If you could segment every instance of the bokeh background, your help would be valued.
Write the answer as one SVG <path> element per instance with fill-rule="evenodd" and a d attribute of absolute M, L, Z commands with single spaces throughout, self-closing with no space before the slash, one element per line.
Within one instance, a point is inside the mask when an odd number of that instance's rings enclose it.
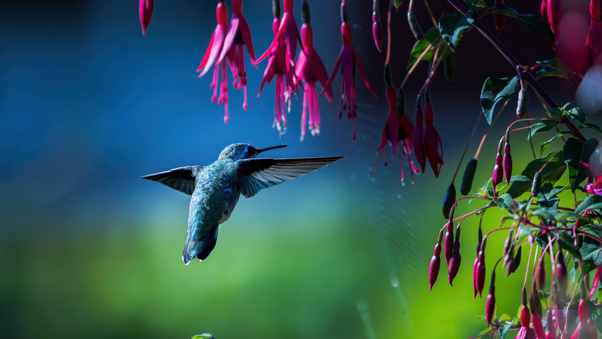
<path fill-rule="evenodd" d="M 147 36 L 141 37 L 137 1 L 0 1 L 0 337 L 8 338 L 188 338 L 207 331 L 219 338 L 399 338 L 470 337 L 484 329 L 484 299 L 472 299 L 471 278 L 477 227 L 468 223 L 462 234 L 464 263 L 452 290 L 443 267 L 434 290 L 428 293 L 428 266 L 438 230 L 444 223 L 440 204 L 479 113 L 479 90 L 486 76 L 513 76 L 513 69 L 477 34 L 469 31 L 457 52 L 457 78 L 452 84 L 439 79 L 432 86 L 436 123 L 443 140 L 446 165 L 438 180 L 430 170 L 402 186 L 399 180 L 399 161 L 379 166 L 373 178 L 369 179 L 386 114 L 382 76 L 384 57 L 375 50 L 371 35 L 371 1 L 349 1 L 355 47 L 380 98 L 372 98 L 358 78 L 356 84 L 360 103 L 356 142 L 351 141 L 351 122 L 338 118 L 338 99 L 330 104 L 321 96 L 322 134 L 299 143 L 301 103 L 294 101 L 287 132 L 281 140 L 273 127 L 273 84 L 267 85 L 260 99 L 255 98 L 266 61 L 254 70 L 247 61 L 249 84 L 249 110 L 242 111 L 242 94 L 230 88 L 230 124 L 223 124 L 223 108 L 210 103 L 210 74 L 198 80 L 196 71 L 215 25 L 215 1 L 157 1 Z M 248 142 L 260 148 L 285 143 L 290 146 L 268 154 L 275 157 L 347 155 L 345 161 L 240 201 L 230 220 L 221 227 L 217 248 L 206 261 L 183 265 L 180 255 L 185 239 L 189 197 L 139 176 L 180 166 L 213 162 L 224 147 L 233 142 Z M 340 4 L 336 1 L 310 1 L 316 48 L 330 72 L 340 49 Z M 550 46 L 509 19 L 502 39 L 525 64 L 554 56 Z M 257 53 L 261 54 L 273 38 L 271 1 L 246 1 L 244 11 L 251 27 Z M 401 83 L 413 40 L 403 10 L 394 14 L 392 64 L 396 84 Z M 498 288 L 498 314 L 517 312 L 521 274 L 506 279 Z M 487 177 L 499 133 L 486 142 L 475 185 L 480 187 Z M 413 119 L 413 101 L 427 71 L 423 64 L 406 86 L 406 108 Z M 543 83 L 562 99 L 571 100 L 573 89 L 551 79 Z M 414 8 L 424 29 L 432 24 L 421 2 Z M 453 11 L 443 0 L 431 2 L 435 14 Z M 517 4 L 522 10 L 536 12 L 539 4 Z M 499 121 L 500 128 L 514 117 L 513 108 Z M 521 147 L 516 147 L 515 163 L 521 160 Z M 300 18 L 301 2 L 297 1 L 294 13 Z M 516 47 L 531 39 L 530 48 Z M 341 83 L 336 79 L 333 90 L 338 93 Z M 468 153 L 471 157 L 477 147 L 474 141 Z M 481 122 L 478 137 L 488 128 Z"/>

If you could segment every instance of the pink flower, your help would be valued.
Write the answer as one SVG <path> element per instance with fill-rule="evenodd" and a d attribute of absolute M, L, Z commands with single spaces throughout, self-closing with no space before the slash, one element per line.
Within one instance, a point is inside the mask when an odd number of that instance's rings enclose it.
<path fill-rule="evenodd" d="M 340 113 L 339 118 L 341 118 L 344 111 L 347 112 L 348 118 L 351 119 L 353 124 L 353 120 L 357 115 L 356 110 L 357 108 L 354 75 L 355 77 L 355 66 L 357 66 L 361 77 L 367 87 L 376 98 L 376 95 L 368 81 L 365 73 L 359 58 L 352 46 L 352 39 L 351 28 L 346 19 L 346 9 L 344 0 L 341 5 L 342 21 L 341 29 L 343 44 L 341 51 L 326 85 L 326 88 L 330 86 L 340 65 L 343 78 L 341 88 L 341 96 Z M 353 125 L 353 140 L 355 140 L 355 129 Z"/>
<path fill-rule="evenodd" d="M 146 32 L 151 20 L 153 9 L 154 1 L 152 0 L 140 0 L 139 3 L 139 13 L 140 21 L 142 29 L 143 36 L 145 36 Z"/>
<path fill-rule="evenodd" d="M 244 93 L 243 109 L 247 110 L 247 81 L 245 69 L 244 53 L 243 46 L 247 48 L 251 62 L 254 62 L 255 55 L 250 28 L 242 12 L 242 6 L 243 0 L 232 0 L 232 7 L 233 13 L 229 22 L 228 29 L 218 61 L 219 64 L 227 57 L 234 79 L 233 85 L 235 89 L 243 89 Z"/>
<path fill-rule="evenodd" d="M 424 107 L 425 124 L 423 137 L 426 156 L 432 169 L 437 178 L 443 165 L 442 150 L 442 143 L 439 135 L 433 125 L 434 115 L 433 108 L 429 100 L 427 101 Z"/>
<path fill-rule="evenodd" d="M 562 7 L 561 0 L 547 0 L 547 15 L 552 33 L 557 37 L 558 31 L 558 27 L 562 18 Z"/>
<path fill-rule="evenodd" d="M 199 78 L 208 72 L 211 66 L 215 65 L 214 69 L 213 78 L 210 87 L 213 90 L 212 103 L 215 103 L 217 96 L 217 90 L 219 83 L 219 69 L 221 65 L 222 84 L 220 88 L 220 93 L 218 101 L 218 105 L 224 105 L 225 111 L 224 122 L 228 123 L 229 119 L 228 108 L 228 102 L 226 76 L 226 63 L 218 61 L 218 57 L 221 52 L 226 36 L 227 28 L 227 10 L 223 0 L 218 2 L 216 10 L 217 25 L 211 38 L 209 45 L 203 58 L 197 69 L 197 72 L 201 72 Z"/>
<path fill-rule="evenodd" d="M 313 46 L 313 31 L 310 22 L 309 6 L 305 0 L 303 4 L 304 17 L 304 21 L 301 32 L 304 52 L 299 53 L 295 68 L 295 74 L 297 79 L 303 80 L 304 95 L 302 116 L 301 129 L 301 140 L 303 140 L 306 131 L 307 113 L 309 107 L 309 125 L 312 135 L 319 134 L 320 125 L 321 125 L 318 107 L 317 94 L 315 87 L 316 80 L 324 87 L 324 92 L 329 102 L 333 99 L 331 88 L 326 86 L 327 76 L 326 70 L 319 56 Z"/>
<path fill-rule="evenodd" d="M 279 23 L 278 29 L 274 35 L 274 39 L 267 49 L 254 63 L 255 64 L 260 62 L 265 58 L 274 53 L 280 48 L 285 47 L 284 62 L 287 90 L 288 88 L 291 92 L 294 87 L 294 72 L 295 68 L 294 63 L 294 58 L 296 54 L 296 45 L 298 40 L 300 42 L 299 32 L 293 14 L 294 4 L 294 0 L 283 0 L 284 9 L 284 13 Z"/>
<path fill-rule="evenodd" d="M 411 140 L 414 127 L 406 114 L 398 115 L 396 108 L 397 94 L 394 88 L 389 85 L 386 90 L 389 107 L 389 111 L 383 132 L 380 146 L 377 151 L 378 157 L 376 163 L 370 176 L 374 174 L 379 161 L 388 144 L 390 144 L 392 149 L 390 159 L 385 161 L 385 167 L 389 161 L 393 159 L 396 154 L 399 154 L 400 160 L 402 152 L 407 155 L 411 175 L 419 172 L 410 157 L 412 150 Z M 401 180 L 403 185 L 405 179 L 402 163 L 401 168 Z M 402 146 L 397 145 L 402 141 Z"/>
<path fill-rule="evenodd" d="M 286 109 L 285 105 L 287 101 L 290 109 L 290 98 L 294 90 L 294 77 L 287 78 L 286 87 L 284 81 L 284 76 L 287 70 L 286 57 L 286 50 L 283 36 L 276 43 L 270 52 L 267 65 L 261 80 L 257 97 L 259 97 L 266 82 L 269 83 L 276 77 L 276 90 L 274 112 L 274 120 L 273 127 L 276 127 L 281 138 L 287 127 L 286 114 Z M 273 7 L 274 14 L 273 27 L 274 36 L 276 36 L 280 25 L 280 5 L 279 1 L 273 1 Z"/>

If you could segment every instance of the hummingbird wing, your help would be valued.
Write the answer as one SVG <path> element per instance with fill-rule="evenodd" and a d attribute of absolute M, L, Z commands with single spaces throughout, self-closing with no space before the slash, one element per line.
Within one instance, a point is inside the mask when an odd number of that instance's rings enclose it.
<path fill-rule="evenodd" d="M 193 170 L 194 166 L 183 167 L 177 168 L 167 171 L 152 174 L 144 176 L 142 178 L 150 180 L 156 181 L 177 190 L 192 196 L 195 186 L 195 178 Z"/>
<path fill-rule="evenodd" d="M 280 159 L 262 158 L 238 160 L 238 183 L 244 196 L 248 198 L 254 196 L 259 190 L 273 186 L 293 179 L 320 169 L 345 157 L 343 156 L 335 157 L 309 158 Z"/>

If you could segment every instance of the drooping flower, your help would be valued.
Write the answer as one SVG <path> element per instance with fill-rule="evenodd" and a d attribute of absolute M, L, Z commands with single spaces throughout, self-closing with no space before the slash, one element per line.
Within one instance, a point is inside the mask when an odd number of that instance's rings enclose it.
<path fill-rule="evenodd" d="M 446 227 L 446 232 L 444 240 L 444 253 L 446 260 L 447 264 L 449 265 L 451 259 L 453 254 L 454 239 L 453 226 L 453 222 L 451 219 L 447 222 Z"/>
<path fill-rule="evenodd" d="M 553 34 L 557 37 L 558 31 L 558 27 L 562 18 L 562 7 L 561 0 L 548 0 L 546 5 L 547 9 L 547 15 L 550 27 Z"/>
<path fill-rule="evenodd" d="M 295 72 L 294 60 L 296 53 L 296 45 L 300 38 L 299 33 L 295 19 L 293 15 L 294 4 L 294 0 L 284 0 L 283 5 L 284 13 L 281 19 L 273 40 L 267 49 L 254 63 L 255 64 L 261 62 L 262 60 L 278 50 L 278 48 L 285 47 L 284 62 L 285 71 L 284 74 L 286 78 L 286 88 L 292 92 L 294 85 L 294 70 Z M 280 44 L 284 44 L 283 46 L 279 47 Z"/>
<path fill-rule="evenodd" d="M 429 292 L 430 292 L 437 279 L 439 273 L 440 265 L 441 244 L 442 240 L 443 228 L 439 233 L 438 237 L 437 242 L 434 248 L 434 253 L 431 260 L 429 267 Z"/>
<path fill-rule="evenodd" d="M 495 292 L 495 271 L 493 271 L 492 274 L 491 279 L 491 283 L 489 288 L 489 292 L 487 296 L 486 301 L 485 318 L 488 325 L 491 325 L 495 308 L 496 303 Z"/>
<path fill-rule="evenodd" d="M 218 2 L 216 10 L 217 25 L 211 38 L 209 45 L 203 58 L 197 69 L 197 72 L 201 72 L 199 78 L 206 74 L 212 66 L 216 66 L 214 68 L 213 78 L 210 87 L 213 90 L 212 103 L 215 103 L 217 96 L 217 91 L 219 84 L 219 73 L 221 68 L 222 83 L 220 89 L 220 94 L 218 100 L 218 105 L 224 105 L 225 111 L 224 122 L 228 123 L 229 119 L 228 108 L 228 101 L 226 75 L 226 63 L 218 61 L 218 57 L 222 50 L 227 31 L 227 10 L 223 0 Z"/>
<path fill-rule="evenodd" d="M 390 144 L 392 149 L 390 159 L 385 161 L 385 165 L 394 158 L 395 154 L 399 154 L 400 162 L 402 161 L 402 153 L 407 155 L 411 175 L 419 172 L 410 157 L 412 150 L 411 140 L 414 127 L 406 114 L 399 115 L 396 109 L 397 93 L 393 87 L 389 85 L 386 90 L 389 107 L 389 111 L 382 135 L 381 143 L 377 149 L 378 157 L 374 167 L 370 176 L 374 174 L 376 168 L 383 153 L 386 153 L 386 146 Z M 403 164 L 401 164 L 401 179 L 402 185 L 405 181 Z M 401 140 L 402 144 L 400 148 L 398 144 Z M 388 157 L 385 154 L 385 159 Z"/>
<path fill-rule="evenodd" d="M 303 81 L 304 95 L 301 128 L 301 141 L 304 137 L 306 132 L 307 112 L 309 110 L 309 127 L 312 135 L 319 134 L 319 130 L 321 124 L 318 107 L 317 94 L 315 87 L 316 80 L 324 87 L 324 92 L 328 100 L 332 102 L 333 96 L 330 87 L 326 85 L 327 77 L 326 70 L 319 56 L 313 46 L 313 31 L 310 22 L 309 6 L 305 0 L 303 6 L 303 18 L 304 22 L 302 26 L 302 40 L 304 52 L 299 53 L 295 68 L 295 72 L 296 78 Z"/>
<path fill-rule="evenodd" d="M 504 147 L 503 166 L 504 174 L 508 185 L 510 185 L 510 182 L 512 173 L 513 163 L 512 164 L 511 149 L 509 144 L 507 140 Z"/>
<path fill-rule="evenodd" d="M 294 77 L 288 78 L 286 85 L 284 81 L 287 70 L 286 57 L 286 49 L 284 39 L 282 36 L 276 43 L 270 52 L 267 65 L 260 83 L 257 97 L 259 97 L 266 82 L 269 83 L 276 77 L 276 81 L 275 85 L 276 89 L 274 112 L 274 120 L 273 127 L 277 128 L 281 138 L 287 127 L 286 114 L 287 109 L 286 106 L 287 101 L 290 110 L 290 98 L 294 90 Z M 277 35 L 280 24 L 280 4 L 279 0 L 273 0 L 273 7 L 274 16 L 273 25 L 273 31 L 275 37 Z"/>
<path fill-rule="evenodd" d="M 425 124 L 424 131 L 424 144 L 426 156 L 433 171 L 437 178 L 439 174 L 442 166 L 444 162 L 443 161 L 442 143 L 439 135 L 433 124 L 434 116 L 433 108 L 428 94 L 427 99 L 424 109 Z"/>
<path fill-rule="evenodd" d="M 142 29 L 143 36 L 145 36 L 146 32 L 151 20 L 153 10 L 154 0 L 140 0 L 139 3 L 139 16 Z"/>
<path fill-rule="evenodd" d="M 255 59 L 255 55 L 250 28 L 242 12 L 242 8 L 243 0 L 232 0 L 232 8 L 233 12 L 228 27 L 228 31 L 224 41 L 220 56 L 217 63 L 223 62 L 227 56 L 229 65 L 231 69 L 234 79 L 233 87 L 236 89 L 243 89 L 244 93 L 243 109 L 246 110 L 248 108 L 247 99 L 247 81 L 245 67 L 244 52 L 243 45 L 247 50 L 252 64 Z"/>
<path fill-rule="evenodd" d="M 360 60 L 357 54 L 352 47 L 352 37 L 351 28 L 347 21 L 347 17 L 345 4 L 345 0 L 343 0 L 341 6 L 342 22 L 341 29 L 343 44 L 338 58 L 327 82 L 326 87 L 330 86 L 340 65 L 342 77 L 340 111 L 339 118 L 342 117 L 343 112 L 347 112 L 348 118 L 352 120 L 353 136 L 353 140 L 355 140 L 355 135 L 354 120 L 357 115 L 357 109 L 355 85 L 355 68 L 356 66 L 366 86 L 376 98 L 376 94 L 369 83 Z"/>

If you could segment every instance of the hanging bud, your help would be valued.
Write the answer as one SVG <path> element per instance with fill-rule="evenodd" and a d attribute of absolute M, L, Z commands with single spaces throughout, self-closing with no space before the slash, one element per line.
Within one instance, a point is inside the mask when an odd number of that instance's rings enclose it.
<path fill-rule="evenodd" d="M 145 36 L 146 32 L 151 20 L 154 4 L 154 0 L 140 0 L 139 3 L 139 16 L 142 29 L 143 36 Z"/>
<path fill-rule="evenodd" d="M 550 312 L 550 311 L 547 312 L 546 321 L 546 334 L 545 338 L 548 339 L 556 339 L 556 324 L 554 321 L 553 315 L 554 311 Z"/>
<path fill-rule="evenodd" d="M 489 293 L 487 296 L 486 302 L 485 317 L 486 320 L 488 325 L 491 325 L 495 308 L 496 299 L 495 298 L 495 272 L 492 272 L 491 281 L 491 283 L 489 289 Z"/>
<path fill-rule="evenodd" d="M 558 31 L 558 26 L 561 20 L 562 16 L 562 7 L 561 0 L 548 0 L 547 5 L 547 13 L 548 19 L 552 33 L 557 37 Z"/>
<path fill-rule="evenodd" d="M 556 266 L 556 273 L 558 280 L 560 289 L 563 294 L 566 293 L 567 271 L 563 256 L 561 246 L 560 248 L 560 244 L 558 241 L 558 254 Z"/>
<path fill-rule="evenodd" d="M 468 163 L 465 170 L 462 181 L 460 191 L 462 195 L 466 195 L 470 192 L 474 177 L 476 172 L 477 164 L 477 158 L 472 158 Z"/>
<path fill-rule="evenodd" d="M 531 194 L 532 197 L 537 197 L 540 191 L 542 181 L 541 174 L 539 171 L 535 173 L 532 183 Z"/>
<path fill-rule="evenodd" d="M 498 152 L 496 156 L 495 163 L 493 170 L 492 177 L 492 185 L 494 193 L 494 196 L 497 197 L 496 186 L 503 181 L 503 159 L 502 155 Z"/>
<path fill-rule="evenodd" d="M 454 245 L 454 249 L 452 257 L 449 263 L 448 280 L 451 286 L 453 286 L 453 280 L 457 274 L 460 266 L 461 261 L 460 248 L 460 230 L 459 226 L 456 230 L 456 237 Z"/>
<path fill-rule="evenodd" d="M 443 231 L 441 230 L 439 233 L 437 242 L 434 248 L 434 253 L 430 263 L 429 272 L 429 292 L 430 292 L 437 279 L 439 273 L 440 265 L 441 244 Z"/>
<path fill-rule="evenodd" d="M 450 53 L 445 57 L 444 62 L 444 72 L 446 79 L 446 80 L 450 82 L 454 80 L 455 76 L 455 62 L 453 56 L 454 55 Z"/>
<path fill-rule="evenodd" d="M 378 49 L 378 51 L 382 53 L 382 47 L 383 41 L 382 30 L 380 22 L 379 9 L 379 5 L 378 4 L 379 0 L 373 0 L 373 10 L 372 19 L 373 23 L 372 28 L 373 36 L 376 48 Z"/>
<path fill-rule="evenodd" d="M 519 247 L 514 258 L 513 262 L 513 266 L 512 273 L 516 272 L 516 271 L 520 265 L 521 261 L 522 247 Z"/>
<path fill-rule="evenodd" d="M 455 186 L 453 183 L 449 185 L 444 198 L 442 209 L 444 218 L 449 219 L 450 217 L 450 212 L 452 208 L 456 201 L 456 191 Z"/>
<path fill-rule="evenodd" d="M 519 90 L 518 97 L 517 106 L 516 110 L 516 114 L 518 118 L 522 118 L 527 112 L 529 99 L 528 94 L 526 88 L 522 88 Z"/>
<path fill-rule="evenodd" d="M 480 249 L 478 257 L 477 272 L 477 279 L 476 286 L 480 297 L 482 297 L 482 292 L 484 287 L 484 283 L 486 274 L 486 270 L 484 244 L 483 245 L 481 249 Z"/>
<path fill-rule="evenodd" d="M 529 298 L 529 306 L 532 316 L 532 324 L 537 338 L 545 338 L 545 334 L 542 322 L 542 311 L 541 302 L 537 291 L 532 291 Z"/>
<path fill-rule="evenodd" d="M 452 220 L 449 220 L 447 224 L 446 223 L 447 228 L 444 241 L 444 253 L 446 260 L 448 266 L 453 253 L 454 239 L 453 228 L 453 224 Z"/>
<path fill-rule="evenodd" d="M 410 11 L 408 11 L 407 16 L 410 29 L 412 32 L 416 40 L 421 41 L 424 39 L 424 35 L 422 30 L 418 23 L 417 19 L 414 13 Z"/>
<path fill-rule="evenodd" d="M 477 278 L 478 280 L 478 262 L 479 264 L 478 249 L 477 251 L 477 255 L 475 258 L 473 265 L 473 288 L 474 292 L 473 299 L 475 299 L 478 293 Z M 477 245 L 477 249 L 479 246 L 480 245 Z"/>
<path fill-rule="evenodd" d="M 598 266 L 598 267 L 595 274 L 594 279 L 591 286 L 589 298 L 592 299 L 595 292 L 598 288 L 599 283 L 600 285 L 600 280 L 602 272 L 602 266 Z"/>
<path fill-rule="evenodd" d="M 522 308 L 521 309 L 521 313 L 520 320 L 521 326 L 517 335 L 516 338 L 532 338 L 536 335 L 530 327 L 530 323 L 531 319 L 530 313 L 528 307 L 523 304 Z"/>
<path fill-rule="evenodd" d="M 501 36 L 502 31 L 505 23 L 505 15 L 497 13 L 495 13 L 494 16 L 494 21 L 497 32 L 498 37 Z M 494 7 L 500 6 L 504 4 L 503 0 L 495 0 L 494 3 Z"/>
<path fill-rule="evenodd" d="M 537 275 L 537 283 L 538 289 L 543 290 L 544 290 L 545 282 L 546 281 L 545 264 L 544 258 L 542 258 L 540 264 Z"/>
<path fill-rule="evenodd" d="M 508 186 L 510 183 L 512 172 L 512 161 L 510 145 L 507 141 L 504 146 L 503 165 L 504 173 Z"/>

